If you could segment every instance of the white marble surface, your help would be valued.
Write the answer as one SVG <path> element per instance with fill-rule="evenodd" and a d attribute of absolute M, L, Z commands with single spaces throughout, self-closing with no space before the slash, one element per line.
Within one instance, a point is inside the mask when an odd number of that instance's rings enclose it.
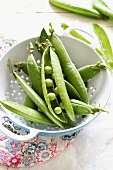
<path fill-rule="evenodd" d="M 39 165 L 31 167 L 22 168 L 18 168 L 20 170 L 26 169 L 27 170 L 36 170 L 34 169 L 41 170 L 69 170 L 67 169 L 74 170 L 113 170 L 113 103 L 112 105 L 113 97 L 113 89 L 112 87 L 110 96 L 107 106 L 106 104 L 106 109 L 109 110 L 109 114 L 103 113 L 96 118 L 89 126 L 85 127 L 83 131 L 80 132 L 74 142 L 63 152 L 49 161 Z M 71 26 L 76 26 L 74 25 L 79 24 L 88 30 L 91 28 L 91 22 L 95 22 L 101 25 L 106 31 L 109 37 L 112 45 L 113 43 L 113 22 L 107 21 L 97 20 L 85 17 L 59 9 L 50 5 L 48 0 L 37 1 L 35 0 L 16 0 L 18 1 L 10 0 L 6 0 L 2 1 L 0 0 L 0 23 L 1 21 L 0 28 L 0 33 L 8 37 L 12 37 L 20 41 L 23 39 L 39 34 L 43 26 L 48 26 L 49 22 L 52 22 L 54 27 L 55 27 L 57 32 L 61 32 L 60 24 L 65 22 Z M 79 2 L 88 6 L 91 6 L 91 0 L 83 1 L 85 0 L 81 0 Z M 12 170 L 16 168 L 6 167 L 0 164 L 0 170 L 5 170 L 7 169 Z M 113 75 L 111 72 L 111 82 L 113 88 Z M 105 1 L 110 5 L 112 5 L 110 0 Z"/>

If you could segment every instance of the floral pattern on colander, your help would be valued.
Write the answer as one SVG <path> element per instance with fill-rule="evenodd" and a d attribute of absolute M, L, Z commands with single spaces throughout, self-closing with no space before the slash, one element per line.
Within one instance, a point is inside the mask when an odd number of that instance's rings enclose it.
<path fill-rule="evenodd" d="M 34 138 L 30 140 L 25 142 L 21 142 L 11 139 L 3 134 L 4 133 L 0 132 L 0 163 L 6 165 L 6 166 L 17 167 L 22 167 L 35 165 L 43 162 L 47 161 L 52 158 L 58 154 L 66 148 L 73 142 L 79 131 L 72 134 L 58 137 L 51 137 L 37 136 Z M 25 131 L 6 118 L 4 118 L 3 121 L 3 125 L 11 131 L 19 136 L 20 135 L 24 135 L 28 133 L 29 132 Z M 13 45 L 16 43 L 16 40 L 12 39 L 6 39 L 2 36 L 0 36 L 0 57 Z"/>

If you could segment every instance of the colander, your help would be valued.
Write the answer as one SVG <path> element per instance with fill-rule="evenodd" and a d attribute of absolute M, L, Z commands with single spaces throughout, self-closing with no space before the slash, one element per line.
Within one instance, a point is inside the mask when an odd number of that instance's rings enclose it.
<path fill-rule="evenodd" d="M 88 124 L 97 117 L 100 113 L 101 112 L 99 112 L 94 115 L 89 114 L 89 115 L 83 118 L 82 116 L 78 116 L 77 119 L 78 120 L 74 127 L 69 129 L 63 130 L 57 127 L 51 127 L 44 125 L 34 123 L 31 125 L 28 121 L 21 117 L 11 112 L 6 109 L 1 105 L 4 111 L 0 110 L 0 130 L 6 135 L 10 138 L 21 141 L 26 141 L 31 139 L 38 135 L 41 136 L 61 136 L 70 134 L 78 131 Z M 14 62 L 26 61 L 27 59 L 28 53 L 27 48 L 30 42 L 34 43 L 34 38 L 36 37 L 32 37 L 17 44 L 8 51 L 0 60 L 0 100 L 11 100 L 19 103 L 23 103 L 25 97 L 25 93 L 24 92 L 18 83 L 10 73 L 8 66 L 7 67 L 8 62 L 8 58 L 9 58 Z M 80 40 L 76 39 L 63 35 L 64 36 L 59 36 L 65 47 L 71 59 L 75 64 L 77 68 L 79 68 L 83 66 L 91 64 L 95 64 L 98 61 L 104 62 L 91 46 L 86 44 Z M 100 104 L 101 108 L 104 108 L 109 98 L 110 92 L 110 75 L 108 69 L 106 70 L 101 72 L 94 78 L 88 81 L 89 84 L 88 93 L 89 100 L 94 106 Z M 3 126 L 3 119 L 6 118 L 10 120 L 23 129 L 29 133 L 25 135 L 19 135 L 15 134 Z M 38 65 L 40 65 L 40 55 L 37 50 L 35 46 L 34 55 L 36 60 Z M 21 73 L 21 77 L 26 80 L 29 85 L 30 83 L 28 75 L 27 77 L 22 71 Z"/>

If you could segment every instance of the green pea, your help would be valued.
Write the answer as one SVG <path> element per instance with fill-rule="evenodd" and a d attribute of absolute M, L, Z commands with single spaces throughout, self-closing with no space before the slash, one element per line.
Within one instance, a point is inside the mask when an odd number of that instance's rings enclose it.
<path fill-rule="evenodd" d="M 63 102 L 60 102 L 60 107 L 63 109 L 65 109 Z"/>
<path fill-rule="evenodd" d="M 56 86 L 54 89 L 55 94 L 60 94 L 58 92 L 58 88 Z"/>
<path fill-rule="evenodd" d="M 49 87 L 53 87 L 53 81 L 51 79 L 47 78 L 45 81 L 46 82 L 46 86 Z"/>
<path fill-rule="evenodd" d="M 45 69 L 45 73 L 48 74 L 52 74 L 52 67 L 48 66 L 46 66 Z"/>
<path fill-rule="evenodd" d="M 63 110 L 59 107 L 56 107 L 54 110 L 56 114 L 60 114 L 62 111 Z"/>
<path fill-rule="evenodd" d="M 48 96 L 50 101 L 52 101 L 56 99 L 56 97 L 55 93 L 49 93 Z"/>

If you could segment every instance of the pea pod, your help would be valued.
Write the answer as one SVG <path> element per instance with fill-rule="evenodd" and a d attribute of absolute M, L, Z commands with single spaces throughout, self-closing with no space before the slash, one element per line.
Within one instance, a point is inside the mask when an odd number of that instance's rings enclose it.
<path fill-rule="evenodd" d="M 82 101 L 86 103 L 88 103 L 88 97 L 87 90 L 83 81 L 76 67 L 74 67 L 72 62 L 62 42 L 58 36 L 53 33 L 51 37 L 51 42 L 60 61 L 60 62 L 64 75 L 66 75 L 67 79 L 68 82 L 72 84 L 75 89 L 76 89 L 79 94 Z"/>
<path fill-rule="evenodd" d="M 101 72 L 99 71 L 103 71 L 107 68 L 105 64 L 100 62 L 99 60 L 97 63 L 96 61 L 96 63 L 92 65 L 88 65 L 78 69 L 79 72 L 84 82 L 85 82 L 93 78 Z"/>
<path fill-rule="evenodd" d="M 76 90 L 68 81 L 64 80 L 67 91 L 70 99 L 75 98 L 81 100 L 81 99 L 77 91 Z"/>
<path fill-rule="evenodd" d="M 24 101 L 24 106 L 27 106 L 28 107 L 36 110 L 37 109 L 37 105 L 28 97 L 30 96 L 26 96 L 25 100 Z"/>
<path fill-rule="evenodd" d="M 103 18 L 105 17 L 100 13 L 97 11 L 93 9 L 86 8 L 82 6 L 79 6 L 69 1 L 65 0 L 49 0 L 50 3 L 56 6 L 69 11 L 82 15 L 89 17 L 96 18 L 100 18 L 98 19 Z"/>
<path fill-rule="evenodd" d="M 0 102 L 4 107 L 10 111 L 16 113 L 14 114 L 18 114 L 18 115 L 23 117 L 29 121 L 35 122 L 41 124 L 43 124 L 51 126 L 55 126 L 55 124 L 42 113 L 40 112 L 25 106 L 17 103 L 15 102 L 10 101 L 0 100 Z"/>
<path fill-rule="evenodd" d="M 74 114 L 73 108 L 72 108 L 71 104 L 66 88 L 64 80 L 62 71 L 59 60 L 56 54 L 50 46 L 50 55 L 52 67 L 53 69 L 53 73 L 56 85 L 58 89 L 58 92 L 62 102 L 63 102 L 64 107 L 66 112 L 71 120 L 74 122 L 76 121 Z"/>
<path fill-rule="evenodd" d="M 44 97 L 50 111 L 53 116 L 54 117 L 60 121 L 63 122 L 67 122 L 67 120 L 64 115 L 62 111 L 62 113 L 57 115 L 56 113 L 55 115 L 53 108 L 57 107 L 58 105 L 57 99 L 56 99 L 53 87 L 47 88 L 46 81 L 45 81 L 48 76 L 50 77 L 48 78 L 52 78 L 52 74 L 46 74 L 45 69 L 46 66 L 50 66 L 51 68 L 51 63 L 49 53 L 49 47 L 47 47 L 44 52 L 42 56 L 41 70 L 42 86 Z"/>
<path fill-rule="evenodd" d="M 39 94 L 39 96 L 43 98 L 42 86 L 41 79 L 41 72 L 38 66 L 32 53 L 28 55 L 27 64 L 28 73 L 32 84 L 32 88 Z"/>
<path fill-rule="evenodd" d="M 113 53 L 111 45 L 108 37 L 106 33 L 103 28 L 99 25 L 95 23 L 91 24 L 93 25 L 94 31 L 97 36 L 100 43 L 102 52 L 102 56 L 101 56 L 105 62 L 109 69 L 113 70 Z"/>
<path fill-rule="evenodd" d="M 100 111 L 107 112 L 107 111 L 101 108 L 99 107 L 101 106 L 95 106 L 93 107 L 92 105 L 84 103 L 84 102 L 74 99 L 71 100 L 71 101 L 74 111 L 75 115 L 82 115 L 95 114 L 95 113 Z"/>
<path fill-rule="evenodd" d="M 92 0 L 92 7 L 99 12 L 112 20 L 113 20 L 113 11 L 111 8 L 110 10 L 110 6 L 109 8 L 106 3 L 102 0 Z"/>
<path fill-rule="evenodd" d="M 63 129 L 64 129 L 64 126 L 63 125 L 59 120 L 54 117 L 53 116 L 49 110 L 48 109 L 46 104 L 38 94 L 24 81 L 26 80 L 23 80 L 13 69 L 13 73 L 15 77 L 18 81 L 21 86 L 25 92 L 31 99 L 38 107 L 38 108 L 42 109 L 41 110 L 50 120 Z"/>

